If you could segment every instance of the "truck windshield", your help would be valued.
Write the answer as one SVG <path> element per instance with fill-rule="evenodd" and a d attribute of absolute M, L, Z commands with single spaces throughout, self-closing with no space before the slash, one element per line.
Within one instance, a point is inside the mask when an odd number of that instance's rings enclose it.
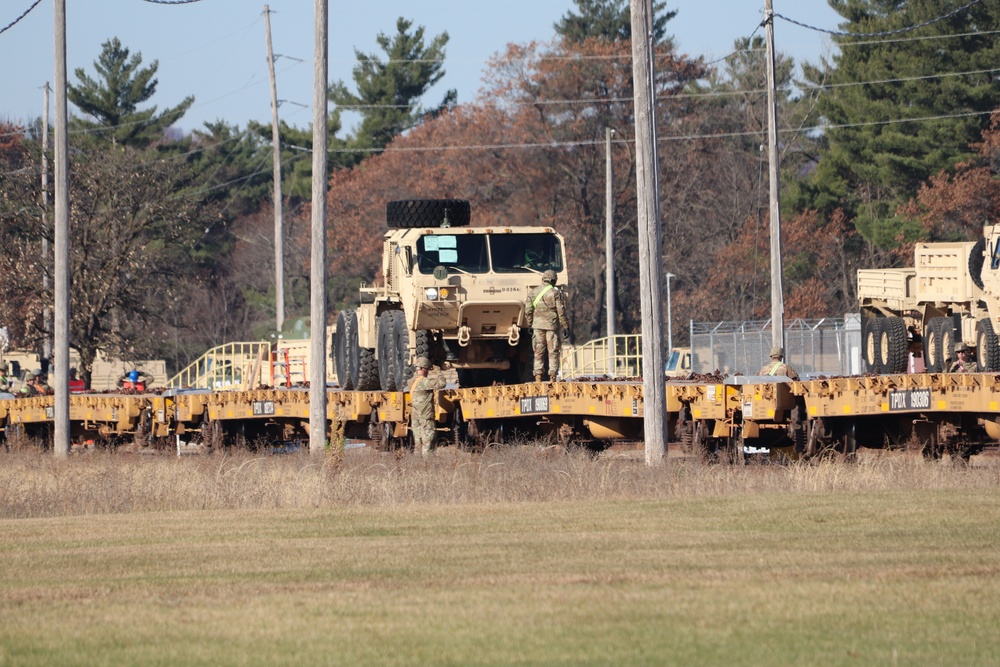
<path fill-rule="evenodd" d="M 549 233 L 533 233 L 529 234 L 494 234 L 489 236 L 494 273 L 527 273 L 532 271 L 541 272 L 546 270 L 563 271 L 562 249 L 560 240 L 556 235 Z"/>
<path fill-rule="evenodd" d="M 423 274 L 431 274 L 436 266 L 443 266 L 471 273 L 486 273 L 488 269 L 488 256 L 485 235 L 475 234 L 452 235 L 436 234 L 429 234 L 420 237 L 417 242 L 418 271 Z"/>

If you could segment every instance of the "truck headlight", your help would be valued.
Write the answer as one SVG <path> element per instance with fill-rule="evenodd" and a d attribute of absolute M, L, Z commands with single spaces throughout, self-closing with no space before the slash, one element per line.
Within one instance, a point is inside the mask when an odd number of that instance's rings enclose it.
<path fill-rule="evenodd" d="M 425 299 L 432 301 L 437 300 L 439 294 L 438 289 L 434 287 L 430 287 L 425 289 Z"/>

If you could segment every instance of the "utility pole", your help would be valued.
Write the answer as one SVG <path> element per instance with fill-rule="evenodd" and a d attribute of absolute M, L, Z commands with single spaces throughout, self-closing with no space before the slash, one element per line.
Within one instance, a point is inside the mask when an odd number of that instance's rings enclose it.
<path fill-rule="evenodd" d="M 767 56 L 768 149 L 769 173 L 771 290 L 772 345 L 776 347 L 784 347 L 783 301 L 781 243 L 779 162 L 777 128 L 777 116 L 773 19 L 772 0 L 765 0 L 765 17 Z"/>
<path fill-rule="evenodd" d="M 325 230 L 327 170 L 327 130 L 328 0 L 314 0 L 314 72 L 311 223 L 311 305 L 310 310 L 311 328 L 310 407 L 310 452 L 314 454 L 322 453 L 327 442 L 326 391 L 326 238 Z"/>
<path fill-rule="evenodd" d="M 69 454 L 70 439 L 68 373 L 69 363 L 69 196 L 67 119 L 66 22 L 66 0 L 54 0 L 55 62 L 54 195 L 54 344 L 53 356 L 54 362 L 52 385 L 54 389 L 54 452 L 57 457 L 65 457 Z"/>
<path fill-rule="evenodd" d="M 611 148 L 611 139 L 616 130 L 606 126 L 606 243 L 606 299 L 607 331 L 609 350 L 609 358 L 613 357 L 611 351 L 612 339 L 615 335 L 614 253 L 613 206 L 613 178 Z"/>
<path fill-rule="evenodd" d="M 50 86 L 47 81 L 44 86 L 43 103 L 42 168 L 41 180 L 42 192 L 42 220 L 43 236 L 42 241 L 43 293 L 48 294 L 50 286 L 50 247 L 48 237 L 49 194 L 48 171 Z M 52 355 L 52 309 L 47 295 L 46 302 L 43 308 L 43 326 L 45 333 L 43 344 L 43 356 L 51 365 Z"/>
<path fill-rule="evenodd" d="M 278 119 L 278 105 L 273 51 L 272 44 L 269 6 L 265 4 L 264 9 L 267 49 L 267 57 L 270 81 L 272 116 L 273 178 L 274 240 L 275 285 L 276 293 L 276 328 L 278 332 L 282 331 L 285 314 L 284 295 L 283 238 L 281 175 L 280 143 Z"/>
<path fill-rule="evenodd" d="M 641 316 L 643 339 L 643 376 L 645 456 L 647 465 L 661 465 L 666 453 L 668 440 L 664 364 L 662 302 L 662 236 L 658 211 L 655 124 L 654 61 L 652 55 L 652 0 L 631 0 L 632 56 L 635 110 L 637 194 Z"/>

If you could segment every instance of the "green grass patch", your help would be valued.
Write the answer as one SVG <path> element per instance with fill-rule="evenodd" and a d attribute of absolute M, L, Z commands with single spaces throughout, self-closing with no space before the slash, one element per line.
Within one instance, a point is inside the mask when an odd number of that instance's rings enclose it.
<path fill-rule="evenodd" d="M 0 665 L 312 665 L 869 665 L 995 664 L 1000 651 L 1000 526 L 996 488 L 780 493 L 652 499 L 322 507 L 318 509 L 187 510 L 0 520 Z"/>

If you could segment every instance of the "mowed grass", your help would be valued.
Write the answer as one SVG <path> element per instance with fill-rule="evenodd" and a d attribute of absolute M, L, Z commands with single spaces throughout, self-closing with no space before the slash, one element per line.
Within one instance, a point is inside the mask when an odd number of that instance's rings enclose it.
<path fill-rule="evenodd" d="M 121 485 L 107 480 L 110 457 L 94 463 L 5 460 L 4 470 L 21 468 L 39 495 L 64 487 L 63 498 L 36 506 L 38 518 L 0 519 L 0 665 L 874 665 L 984 665 L 1000 663 L 1000 508 L 996 472 L 920 462 L 732 469 L 674 464 L 653 472 L 638 464 L 571 458 L 536 461 L 537 484 L 563 485 L 576 491 L 537 489 L 510 469 L 502 484 L 515 487 L 508 498 L 488 486 L 500 462 L 472 460 L 397 467 L 371 461 L 310 477 L 327 467 L 289 459 L 238 463 L 241 470 L 261 467 L 260 480 L 308 486 L 302 495 L 228 496 L 231 510 L 195 494 L 197 472 L 221 463 L 118 460 L 129 471 Z M 159 466 L 176 491 L 180 511 L 170 511 L 168 492 L 156 510 L 73 504 L 72 489 L 150 488 L 139 471 Z M 25 490 L 0 473 L 0 507 L 7 516 L 32 514 Z M 407 498 L 391 495 L 389 477 L 413 491 Z M 206 475 L 200 486 L 215 480 L 236 494 L 225 474 Z M 359 490 L 345 476 L 375 490 L 358 502 Z M 328 487 L 319 502 L 315 485 Z"/>

